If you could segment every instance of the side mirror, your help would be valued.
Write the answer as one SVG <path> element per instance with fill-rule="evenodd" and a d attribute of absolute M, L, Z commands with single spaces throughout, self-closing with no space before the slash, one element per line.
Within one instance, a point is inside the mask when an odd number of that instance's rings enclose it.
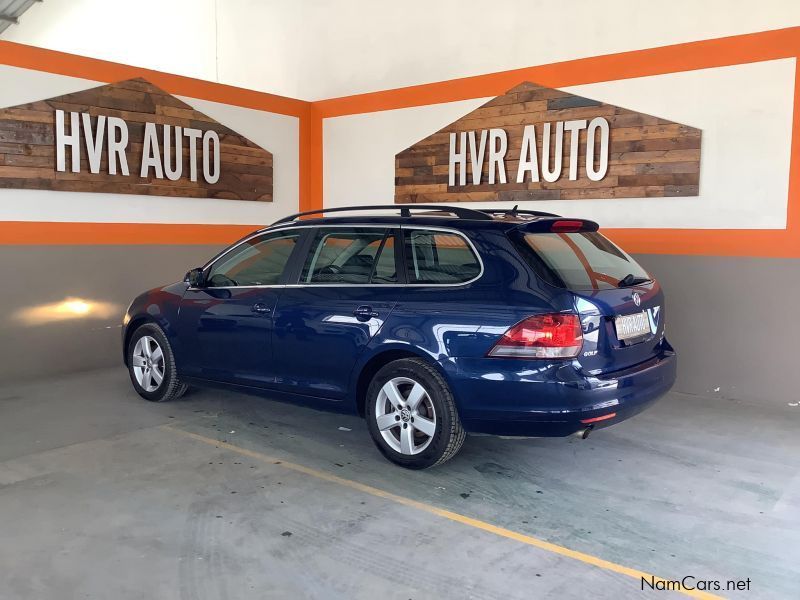
<path fill-rule="evenodd" d="M 205 279 L 203 270 L 200 268 L 195 268 L 187 272 L 184 280 L 190 287 L 197 288 L 201 288 L 205 286 Z"/>

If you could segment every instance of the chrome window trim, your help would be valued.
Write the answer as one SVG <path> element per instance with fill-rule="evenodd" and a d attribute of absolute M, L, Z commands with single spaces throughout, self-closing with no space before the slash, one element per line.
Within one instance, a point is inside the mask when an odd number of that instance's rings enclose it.
<path fill-rule="evenodd" d="M 200 288 L 188 287 L 186 291 L 206 291 L 213 290 L 236 289 L 249 289 L 272 288 L 283 288 L 289 286 L 282 284 L 268 284 L 263 285 L 237 286 L 223 286 Z"/>
<path fill-rule="evenodd" d="M 409 287 L 460 287 L 472 284 L 483 276 L 485 269 L 482 257 L 473 243 L 463 232 L 452 228 L 416 225 L 401 225 L 400 228 L 406 230 L 436 231 L 455 234 L 464 240 L 479 263 L 480 269 L 479 273 L 471 279 L 463 282 L 435 284 L 436 283 L 413 283 L 399 284 Z"/>
<path fill-rule="evenodd" d="M 454 234 L 464 239 L 473 254 L 477 258 L 480 268 L 478 275 L 471 279 L 464 282 L 452 283 L 411 283 L 365 284 L 310 284 L 304 283 L 243 286 L 225 286 L 206 288 L 198 288 L 188 287 L 186 291 L 220 290 L 225 289 L 297 288 L 309 288 L 318 287 L 323 288 L 354 287 L 373 288 L 408 287 L 460 287 L 469 285 L 477 281 L 483 276 L 485 269 L 482 257 L 473 243 L 464 233 L 454 228 L 433 226 L 398 224 L 360 224 L 356 223 L 346 224 L 337 223 L 333 224 L 298 225 L 290 224 L 267 230 L 260 230 L 243 239 L 239 242 L 216 256 L 202 267 L 204 273 L 218 260 L 241 245 L 256 237 L 277 232 L 297 229 L 320 228 L 326 227 L 333 228 L 366 228 L 412 230 L 435 231 Z M 401 265 L 404 269 L 406 265 Z"/>

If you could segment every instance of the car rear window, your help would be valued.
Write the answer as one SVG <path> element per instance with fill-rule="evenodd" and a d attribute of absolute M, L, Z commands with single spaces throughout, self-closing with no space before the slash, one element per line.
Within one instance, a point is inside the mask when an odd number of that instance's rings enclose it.
<path fill-rule="evenodd" d="M 481 268 L 479 261 L 469 244 L 461 235 L 433 230 L 405 229 L 405 247 L 407 278 L 408 282 L 414 284 L 458 284 L 467 282 L 475 278 L 480 274 Z"/>
<path fill-rule="evenodd" d="M 650 275 L 631 257 L 598 232 L 554 233 L 533 233 L 513 232 L 511 236 L 520 253 L 541 279 L 558 287 L 574 290 L 590 290 L 611 289 L 630 285 L 622 280 L 639 282 L 651 279 Z"/>

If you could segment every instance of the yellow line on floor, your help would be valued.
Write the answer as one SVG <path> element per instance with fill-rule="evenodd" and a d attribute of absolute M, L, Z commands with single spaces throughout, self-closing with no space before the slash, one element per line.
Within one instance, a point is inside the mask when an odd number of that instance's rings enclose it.
<path fill-rule="evenodd" d="M 228 450 L 253 459 L 272 464 L 319 479 L 334 483 L 403 505 L 407 506 L 481 530 L 587 564 L 631 577 L 640 582 L 642 577 L 647 580 L 675 585 L 676 581 L 668 581 L 662 578 L 581 552 L 577 551 L 531 536 L 501 527 L 448 510 L 355 481 L 334 475 L 330 473 L 287 461 L 168 425 L 161 425 L 161 429 L 179 434 L 209 445 Z M 707 592 L 686 589 L 681 587 L 670 587 L 670 589 L 695 598 L 718 599 L 722 597 Z"/>

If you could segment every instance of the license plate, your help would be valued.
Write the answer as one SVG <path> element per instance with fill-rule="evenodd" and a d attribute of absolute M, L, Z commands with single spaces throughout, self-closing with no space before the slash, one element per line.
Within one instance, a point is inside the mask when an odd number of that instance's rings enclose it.
<path fill-rule="evenodd" d="M 638 338 L 651 333 L 650 323 L 646 310 L 642 312 L 628 315 L 619 316 L 615 318 L 615 326 L 618 339 L 622 341 Z"/>

